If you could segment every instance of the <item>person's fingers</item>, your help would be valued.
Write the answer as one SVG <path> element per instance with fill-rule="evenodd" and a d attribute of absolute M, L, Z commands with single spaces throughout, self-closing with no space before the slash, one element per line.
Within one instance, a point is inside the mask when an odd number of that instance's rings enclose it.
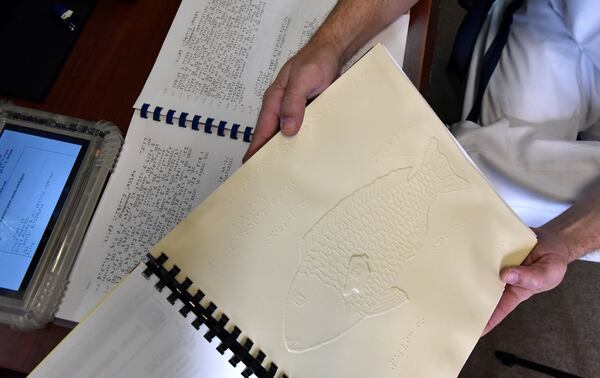
<path fill-rule="evenodd" d="M 500 272 L 500 279 L 507 284 L 503 294 L 484 330 L 483 335 L 487 333 L 499 323 L 523 301 L 535 294 L 552 289 L 562 281 L 566 272 L 569 259 L 569 255 L 564 253 L 564 245 L 552 234 L 540 229 L 534 229 L 538 237 L 538 243 L 525 259 L 520 266 L 511 266 L 502 268 Z"/>
<path fill-rule="evenodd" d="M 565 273 L 566 265 L 553 261 L 551 256 L 547 256 L 529 265 L 506 267 L 501 270 L 500 275 L 502 281 L 508 284 L 521 287 L 530 290 L 535 293 L 552 289 L 559 284 Z"/>
<path fill-rule="evenodd" d="M 285 89 L 276 84 L 275 84 L 267 90 L 263 98 L 262 106 L 249 148 L 241 161 L 245 162 L 274 136 L 279 130 L 279 116 L 281 103 Z"/>
<path fill-rule="evenodd" d="M 244 163 L 265 144 L 280 130 L 284 135 L 291 136 L 297 133 L 303 121 L 306 104 L 308 100 L 314 98 L 323 91 L 333 78 L 333 71 L 326 75 L 327 67 L 323 68 L 314 63 L 305 64 L 289 61 L 282 69 L 273 83 L 265 93 L 262 106 L 250 145 L 242 160 Z"/>
<path fill-rule="evenodd" d="M 533 294 L 530 290 L 515 286 L 507 285 L 499 301 L 483 331 L 482 336 L 483 336 L 489 332 L 497 325 L 522 302 L 527 299 Z"/>
<path fill-rule="evenodd" d="M 282 99 L 280 113 L 280 127 L 283 134 L 288 136 L 295 135 L 299 130 L 303 120 L 306 104 L 308 100 L 318 94 L 323 82 L 323 72 L 317 65 L 309 64 L 291 73 L 289 79 L 288 84 Z"/>

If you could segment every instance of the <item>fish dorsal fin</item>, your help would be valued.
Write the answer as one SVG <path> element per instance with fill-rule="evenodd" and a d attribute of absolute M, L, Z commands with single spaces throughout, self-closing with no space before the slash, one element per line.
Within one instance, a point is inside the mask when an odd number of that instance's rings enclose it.
<path fill-rule="evenodd" d="M 393 192 L 394 188 L 406 182 L 413 169 L 411 166 L 406 168 L 398 168 L 394 170 L 385 172 L 379 177 L 350 193 L 343 198 L 319 220 L 307 235 L 307 240 L 313 238 L 312 232 L 317 229 L 321 228 L 323 223 L 328 224 L 327 229 L 344 228 L 350 216 L 356 219 L 360 219 L 368 213 L 368 208 L 383 195 L 389 195 Z M 347 201 L 351 203 L 340 207 L 340 204 Z"/>
<path fill-rule="evenodd" d="M 378 157 L 374 160 L 373 169 L 379 177 L 384 176 L 390 173 L 390 167 L 393 167 L 392 171 L 404 170 L 408 177 L 413 175 L 414 171 L 422 164 L 422 156 L 418 155 L 410 155 L 399 153 L 394 153 L 392 152 Z"/>

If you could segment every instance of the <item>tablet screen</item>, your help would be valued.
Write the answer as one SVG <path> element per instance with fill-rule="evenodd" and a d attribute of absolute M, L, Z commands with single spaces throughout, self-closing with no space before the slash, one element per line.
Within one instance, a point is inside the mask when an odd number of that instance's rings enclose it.
<path fill-rule="evenodd" d="M 0 294 L 16 297 L 21 297 L 26 289 L 58 217 L 88 146 L 89 142 L 86 140 L 16 125 L 6 124 L 0 135 Z"/>

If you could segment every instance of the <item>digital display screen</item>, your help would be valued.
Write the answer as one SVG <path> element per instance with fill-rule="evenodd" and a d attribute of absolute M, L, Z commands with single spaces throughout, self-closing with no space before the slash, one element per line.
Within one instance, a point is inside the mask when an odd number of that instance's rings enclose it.
<path fill-rule="evenodd" d="M 0 293 L 15 297 L 22 296 L 29 282 L 46 244 L 89 144 L 86 140 L 10 124 L 6 124 L 0 135 Z"/>

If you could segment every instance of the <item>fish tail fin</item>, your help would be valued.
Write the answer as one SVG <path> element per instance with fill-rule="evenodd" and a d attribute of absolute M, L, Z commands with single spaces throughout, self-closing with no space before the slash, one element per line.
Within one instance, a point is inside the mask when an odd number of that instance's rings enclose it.
<path fill-rule="evenodd" d="M 457 175 L 452 168 L 446 156 L 439 151 L 438 143 L 435 138 L 431 138 L 427 146 L 423 162 L 422 167 L 432 171 L 435 176 L 439 178 L 440 184 L 438 188 L 440 193 L 446 193 L 463 189 L 468 186 L 468 181 Z"/>

